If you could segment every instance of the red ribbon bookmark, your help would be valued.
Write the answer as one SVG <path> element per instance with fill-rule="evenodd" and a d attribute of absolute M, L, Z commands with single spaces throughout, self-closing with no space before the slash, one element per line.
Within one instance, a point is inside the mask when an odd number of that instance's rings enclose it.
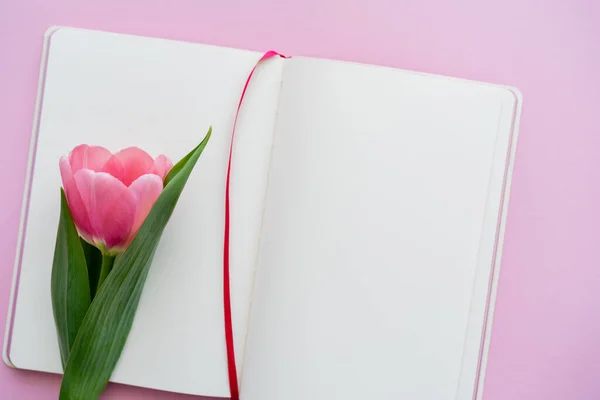
<path fill-rule="evenodd" d="M 237 371 L 235 358 L 233 332 L 231 306 L 230 279 L 229 243 L 230 231 L 230 181 L 233 146 L 236 126 L 241 106 L 252 76 L 259 64 L 263 61 L 276 56 L 284 58 L 289 58 L 274 51 L 268 51 L 259 59 L 249 74 L 244 86 L 238 105 L 234 121 L 230 145 L 226 179 L 225 204 L 224 243 L 223 272 L 224 316 L 224 321 L 227 355 L 228 371 L 231 400 L 239 400 L 239 388 L 237 376 Z"/>

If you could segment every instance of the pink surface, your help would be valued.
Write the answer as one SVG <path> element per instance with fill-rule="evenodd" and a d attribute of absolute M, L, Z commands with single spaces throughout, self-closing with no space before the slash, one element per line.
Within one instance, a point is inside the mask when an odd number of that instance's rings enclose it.
<path fill-rule="evenodd" d="M 600 398 L 600 183 L 600 128 L 594 113 L 600 111 L 600 3 L 594 0 L 510 0 L 491 2 L 476 0 L 368 0 L 260 0 L 252 1 L 234 0 L 106 0 L 99 2 L 64 0 L 3 0 L 0 5 L 0 170 L 5 171 L 0 208 L 0 322 L 5 320 L 9 295 L 43 34 L 50 25 L 64 25 L 194 41 L 258 50 L 275 49 L 289 55 L 306 55 L 373 63 L 517 86 L 524 94 L 525 102 L 511 198 L 502 269 L 485 390 L 484 400 L 588 400 Z M 0 392 L 5 399 L 56 399 L 60 382 L 57 376 L 13 370 L 0 365 Z M 142 399 L 189 398 L 110 384 L 105 399 Z"/>

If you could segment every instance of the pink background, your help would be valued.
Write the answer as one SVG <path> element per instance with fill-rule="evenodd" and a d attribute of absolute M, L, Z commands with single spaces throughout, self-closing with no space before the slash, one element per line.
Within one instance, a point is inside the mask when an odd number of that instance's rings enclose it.
<path fill-rule="evenodd" d="M 50 25 L 64 25 L 186 40 L 258 50 L 275 49 L 289 55 L 305 55 L 359 61 L 517 86 L 524 94 L 525 103 L 513 183 L 500 284 L 484 400 L 584 400 L 600 398 L 600 191 L 600 126 L 593 112 L 600 113 L 600 3 L 596 0 L 514 0 L 494 1 L 468 0 L 293 0 L 110 0 L 98 1 L 0 0 L 0 171 L 4 171 L 0 209 L 0 321 L 4 322 L 7 309 L 43 34 Z M 0 394 L 5 399 L 56 399 L 60 381 L 57 376 L 13 370 L 0 365 Z M 189 398 L 110 384 L 105 398 L 150 399 Z"/>

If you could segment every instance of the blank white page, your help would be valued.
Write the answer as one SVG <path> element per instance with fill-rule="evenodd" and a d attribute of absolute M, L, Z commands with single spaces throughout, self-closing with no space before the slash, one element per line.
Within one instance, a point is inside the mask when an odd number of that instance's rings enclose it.
<path fill-rule="evenodd" d="M 213 135 L 190 178 L 163 236 L 148 277 L 130 336 L 111 381 L 177 392 L 229 397 L 223 321 L 222 271 L 225 174 L 234 115 L 247 75 L 260 57 L 260 53 L 165 40 L 63 28 L 50 35 L 39 132 L 32 142 L 37 144 L 26 228 L 22 233 L 23 254 L 10 352 L 4 356 L 19 368 L 59 373 L 61 368 L 50 298 L 50 277 L 59 211 L 59 158 L 81 142 L 102 145 L 114 151 L 132 145 L 143 148 L 154 156 L 164 152 L 176 162 L 196 145 L 212 124 Z M 241 372 L 252 282 L 273 132 L 281 79 L 283 60 L 271 60 L 260 66 L 247 93 L 238 125 L 232 176 L 232 215 L 231 252 L 233 318 L 239 367 Z"/>
<path fill-rule="evenodd" d="M 511 90 L 488 85 L 385 68 L 305 58 L 292 58 L 285 66 L 269 181 L 241 391 L 244 400 L 361 400 L 370 399 L 393 400 L 471 400 L 475 389 L 486 309 L 513 122 L 517 101 Z"/>

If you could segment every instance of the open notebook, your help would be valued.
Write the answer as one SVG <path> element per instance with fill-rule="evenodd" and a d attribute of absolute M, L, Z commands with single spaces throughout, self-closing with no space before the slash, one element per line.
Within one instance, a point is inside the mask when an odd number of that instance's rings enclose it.
<path fill-rule="evenodd" d="M 233 325 L 242 400 L 471 400 L 482 395 L 521 100 L 516 89 L 381 67 L 295 56 L 289 59 L 273 58 L 261 64 L 252 79 L 241 110 L 234 150 L 232 177 L 231 264 Z M 223 320 L 222 270 L 225 175 L 234 116 L 245 80 L 262 53 L 197 44 L 67 28 L 54 29 L 47 34 L 23 211 L 11 306 L 4 349 L 4 362 L 18 368 L 58 373 L 62 372 L 50 300 L 50 275 L 59 209 L 59 158 L 79 143 L 100 144 L 114 151 L 135 144 L 155 155 L 163 153 L 179 160 L 213 125 L 213 135 L 187 185 L 159 246 L 125 350 L 111 381 L 169 391 L 228 398 L 229 393 Z"/>

